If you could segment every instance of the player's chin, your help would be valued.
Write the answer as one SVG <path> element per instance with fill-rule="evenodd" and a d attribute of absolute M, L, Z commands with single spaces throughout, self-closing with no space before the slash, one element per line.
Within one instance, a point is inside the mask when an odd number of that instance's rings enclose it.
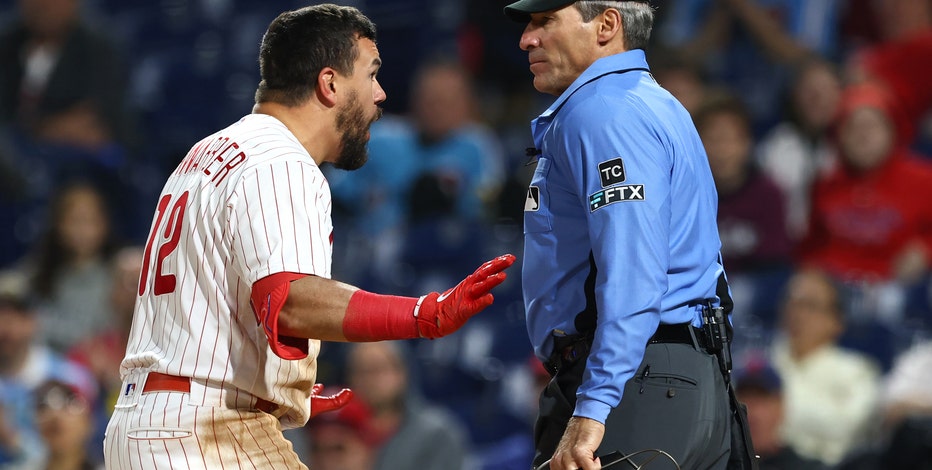
<path fill-rule="evenodd" d="M 361 168 L 368 160 L 368 152 L 364 151 L 363 152 L 350 155 L 343 154 L 334 164 L 334 167 L 342 170 L 351 171 Z"/>

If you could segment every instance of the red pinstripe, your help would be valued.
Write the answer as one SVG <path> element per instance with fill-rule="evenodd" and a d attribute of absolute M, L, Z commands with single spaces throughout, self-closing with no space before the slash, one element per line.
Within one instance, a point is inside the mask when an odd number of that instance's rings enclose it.
<path fill-rule="evenodd" d="M 289 192 L 290 194 L 294 190 L 294 186 L 292 184 L 291 168 L 289 165 L 286 169 L 286 179 L 288 182 Z M 292 236 L 291 240 L 294 242 L 295 246 L 294 252 L 296 253 L 299 251 L 297 244 L 298 237 L 296 225 L 292 224 Z M 296 214 L 294 214 L 294 210 L 292 206 L 291 220 L 296 220 Z M 282 262 L 284 265 L 285 261 L 283 258 Z"/>
<path fill-rule="evenodd" d="M 202 443 L 202 439 L 200 433 L 195 433 L 194 436 L 196 440 L 198 447 L 199 455 L 201 456 L 202 464 L 207 468 L 206 453 L 204 450 L 204 446 Z M 195 418 L 195 422 L 200 422 L 199 416 L 200 408 L 197 408 L 194 414 Z"/>

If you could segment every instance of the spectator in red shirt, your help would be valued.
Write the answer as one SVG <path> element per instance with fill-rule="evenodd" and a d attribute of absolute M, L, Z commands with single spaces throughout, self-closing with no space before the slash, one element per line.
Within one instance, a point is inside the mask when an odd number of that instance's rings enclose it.
<path fill-rule="evenodd" d="M 928 269 L 932 243 L 932 164 L 914 157 L 906 148 L 907 143 L 896 129 L 897 118 L 901 115 L 892 96 L 882 86 L 867 83 L 849 87 L 843 94 L 835 124 L 840 165 L 815 183 L 809 231 L 797 250 L 800 261 L 816 265 L 847 281 L 880 282 L 896 280 L 909 284 L 919 279 Z"/>

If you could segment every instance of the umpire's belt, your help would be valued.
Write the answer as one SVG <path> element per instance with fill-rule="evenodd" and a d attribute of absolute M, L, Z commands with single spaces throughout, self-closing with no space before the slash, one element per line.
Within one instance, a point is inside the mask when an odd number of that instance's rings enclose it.
<path fill-rule="evenodd" d="M 549 359 L 544 363 L 544 367 L 553 375 L 561 368 L 587 357 L 592 341 L 592 334 L 579 333 L 572 335 L 554 337 L 554 350 Z M 665 343 L 676 343 L 689 344 L 702 351 L 711 351 L 708 340 L 703 330 L 693 327 L 689 322 L 676 324 L 660 324 L 652 337 L 648 340 L 648 344 Z"/>
<path fill-rule="evenodd" d="M 173 392 L 190 393 L 191 385 L 191 379 L 186 377 L 177 376 L 154 372 L 149 372 L 147 376 L 145 384 L 142 391 L 143 394 L 153 392 Z M 269 414 L 274 414 L 278 406 L 271 402 L 257 397 L 254 406 L 255 409 Z"/>
<path fill-rule="evenodd" d="M 710 342 L 702 329 L 696 328 L 688 323 L 670 324 L 660 324 L 653 336 L 649 339 L 648 344 L 663 343 L 679 343 L 693 345 L 697 350 L 710 351 Z"/>

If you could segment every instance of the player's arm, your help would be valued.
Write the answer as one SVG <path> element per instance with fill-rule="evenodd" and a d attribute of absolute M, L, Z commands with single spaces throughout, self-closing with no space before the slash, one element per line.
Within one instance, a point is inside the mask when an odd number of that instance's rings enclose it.
<path fill-rule="evenodd" d="M 336 341 L 370 341 L 441 337 L 456 331 L 471 317 L 493 303 L 491 290 L 507 278 L 504 270 L 513 264 L 515 256 L 507 254 L 488 261 L 454 287 L 441 294 L 434 291 L 418 298 L 377 294 L 359 289 L 346 283 L 310 275 L 287 274 L 286 276 L 273 275 L 256 282 L 253 287 L 253 306 L 260 321 L 264 324 L 272 344 L 288 337 Z"/>
<path fill-rule="evenodd" d="M 360 290 L 357 287 L 338 281 L 311 275 L 290 282 L 290 291 L 278 317 L 278 327 L 281 334 L 304 338 L 310 338 L 328 341 L 347 341 L 342 326 L 347 308 L 353 295 Z"/>
<path fill-rule="evenodd" d="M 252 281 L 250 300 L 259 324 L 263 326 L 273 352 L 284 359 L 299 359 L 307 356 L 308 338 L 335 341 L 372 341 L 423 337 L 435 338 L 449 334 L 461 327 L 468 319 L 492 303 L 491 289 L 505 280 L 504 270 L 514 262 L 514 255 L 504 255 L 487 262 L 453 288 L 441 294 L 434 292 L 418 298 L 374 294 L 337 281 L 306 274 L 328 272 L 326 243 L 331 233 L 329 214 L 330 199 L 326 181 L 318 168 L 287 154 L 277 161 L 263 163 L 245 172 L 235 194 L 230 232 L 236 234 L 233 240 L 245 279 L 254 273 L 269 273 Z M 258 213 L 271 215 L 267 217 L 256 217 Z"/>

